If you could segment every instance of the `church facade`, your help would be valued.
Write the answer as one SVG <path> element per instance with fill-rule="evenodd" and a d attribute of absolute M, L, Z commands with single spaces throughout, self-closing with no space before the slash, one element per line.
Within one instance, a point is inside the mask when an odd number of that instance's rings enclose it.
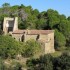
<path fill-rule="evenodd" d="M 5 34 L 5 35 L 9 33 L 10 34 L 11 34 L 14 39 L 18 41 L 25 42 L 31 39 L 35 39 L 34 40 L 39 42 L 43 44 L 44 54 L 51 53 L 55 52 L 54 45 L 54 30 L 27 30 L 29 29 L 25 30 L 19 30 L 18 27 L 18 17 L 13 18 L 5 17 L 4 19 L 3 26 L 3 30 Z"/>

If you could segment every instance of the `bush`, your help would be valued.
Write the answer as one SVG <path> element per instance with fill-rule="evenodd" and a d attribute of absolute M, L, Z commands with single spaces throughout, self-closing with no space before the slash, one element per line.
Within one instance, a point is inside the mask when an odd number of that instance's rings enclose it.
<path fill-rule="evenodd" d="M 4 64 L 4 70 L 22 70 L 22 65 L 18 62 L 14 62 L 16 61 L 13 62 L 9 64 Z"/>
<path fill-rule="evenodd" d="M 27 41 L 23 47 L 23 49 L 22 56 L 26 57 L 30 57 L 37 53 L 41 51 L 40 47 L 41 47 L 39 43 L 38 42 L 33 40 L 28 40 L 30 41 Z"/>
<path fill-rule="evenodd" d="M 12 38 L 13 37 L 7 36 L 0 36 L 0 56 L 4 58 L 8 58 L 9 57 L 13 58 L 19 53 L 20 47 L 19 43 Z"/>
<path fill-rule="evenodd" d="M 22 70 L 22 65 L 20 63 L 16 63 L 14 67 L 13 66 L 13 70 Z"/>
<path fill-rule="evenodd" d="M 67 54 L 65 53 L 63 54 L 59 57 L 55 59 L 53 64 L 54 66 L 54 70 L 70 70 L 70 56 Z"/>
<path fill-rule="evenodd" d="M 0 70 L 4 70 L 5 66 L 4 68 L 4 62 L 0 57 Z"/>
<path fill-rule="evenodd" d="M 30 69 L 31 70 L 53 70 L 53 65 L 52 61 L 53 59 L 51 55 L 47 54 L 47 55 L 42 56 L 38 59 L 32 59 L 27 61 L 27 65 Z"/>

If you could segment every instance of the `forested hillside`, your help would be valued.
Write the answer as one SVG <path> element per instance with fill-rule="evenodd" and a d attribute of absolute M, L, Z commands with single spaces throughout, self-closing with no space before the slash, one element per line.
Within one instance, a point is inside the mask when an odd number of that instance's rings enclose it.
<path fill-rule="evenodd" d="M 24 70 L 20 68 L 23 68 L 21 67 L 30 68 L 27 70 L 70 70 L 70 16 L 68 17 L 67 17 L 63 14 L 59 14 L 59 12 L 55 10 L 51 9 L 49 9 L 46 11 L 39 12 L 37 9 L 32 9 L 32 7 L 30 6 L 24 6 L 23 4 L 19 5 L 21 6 L 17 5 L 12 6 L 8 3 L 4 3 L 0 9 L 0 70 Z M 2 29 L 4 17 L 18 17 L 18 23 L 19 21 L 18 25 L 19 29 L 36 29 L 41 30 L 39 29 L 48 30 L 55 30 L 55 46 L 54 46 L 56 51 L 62 52 L 62 53 L 64 52 L 68 52 L 68 54 L 65 53 L 63 54 L 58 55 L 57 52 L 56 52 L 53 54 L 40 56 L 38 59 L 34 59 L 34 55 L 37 54 L 42 53 L 41 50 L 43 50 L 39 47 L 41 47 L 41 44 L 33 40 L 30 40 L 25 43 L 19 42 L 15 40 L 11 37 L 7 35 L 5 36 L 3 35 L 4 31 L 3 33 Z M 25 59 L 22 58 L 29 58 L 26 62 L 24 65 L 24 61 L 20 61 Z M 6 59 L 9 59 L 8 62 L 5 63 Z M 21 58 L 17 58 L 18 54 Z M 56 55 L 58 56 L 55 56 Z M 2 60 L 3 59 L 5 60 Z M 10 60 L 11 59 L 13 60 Z M 8 64 L 9 63 L 11 64 Z"/>
<path fill-rule="evenodd" d="M 55 31 L 55 45 L 60 47 L 64 46 L 68 46 L 69 48 L 70 44 L 70 16 L 66 18 L 66 16 L 62 14 L 59 14 L 58 11 L 52 9 L 48 9 L 47 11 L 40 12 L 36 9 L 32 9 L 32 7 L 30 6 L 24 6 L 22 3 L 19 7 L 19 5 L 12 6 L 11 7 L 9 3 L 4 3 L 0 9 L 0 24 L 2 25 L 4 17 L 13 17 L 17 16 L 19 19 L 19 29 L 54 29 Z"/>

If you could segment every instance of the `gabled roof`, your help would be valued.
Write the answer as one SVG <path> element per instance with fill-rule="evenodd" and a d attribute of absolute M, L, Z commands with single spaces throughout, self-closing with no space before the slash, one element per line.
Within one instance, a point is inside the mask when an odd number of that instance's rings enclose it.
<path fill-rule="evenodd" d="M 54 30 L 17 30 L 12 33 L 14 34 L 25 34 L 23 33 L 30 34 L 48 34 L 54 32 Z"/>

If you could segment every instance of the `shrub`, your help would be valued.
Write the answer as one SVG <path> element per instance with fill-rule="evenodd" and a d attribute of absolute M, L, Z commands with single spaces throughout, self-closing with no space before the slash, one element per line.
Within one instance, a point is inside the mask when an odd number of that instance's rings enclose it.
<path fill-rule="evenodd" d="M 0 70 L 4 70 L 4 63 L 2 59 L 0 57 Z"/>
<path fill-rule="evenodd" d="M 38 59 L 31 59 L 27 61 L 27 65 L 30 70 L 53 70 L 53 66 L 52 59 L 53 59 L 51 55 L 47 54 L 47 55 L 42 56 Z"/>
<path fill-rule="evenodd" d="M 10 57 L 13 58 L 18 54 L 20 49 L 19 50 L 20 47 L 19 42 L 15 41 L 12 37 L 8 36 L 0 36 L 0 56 L 4 58 Z"/>
<path fill-rule="evenodd" d="M 70 56 L 67 54 L 65 53 L 63 54 L 59 57 L 55 59 L 53 64 L 54 66 L 54 70 L 70 70 Z"/>
<path fill-rule="evenodd" d="M 26 42 L 24 46 L 24 48 L 22 54 L 24 57 L 28 57 L 32 56 L 37 53 L 40 52 L 41 49 L 39 48 L 41 47 L 39 43 L 38 42 L 33 40 L 30 40 Z"/>

